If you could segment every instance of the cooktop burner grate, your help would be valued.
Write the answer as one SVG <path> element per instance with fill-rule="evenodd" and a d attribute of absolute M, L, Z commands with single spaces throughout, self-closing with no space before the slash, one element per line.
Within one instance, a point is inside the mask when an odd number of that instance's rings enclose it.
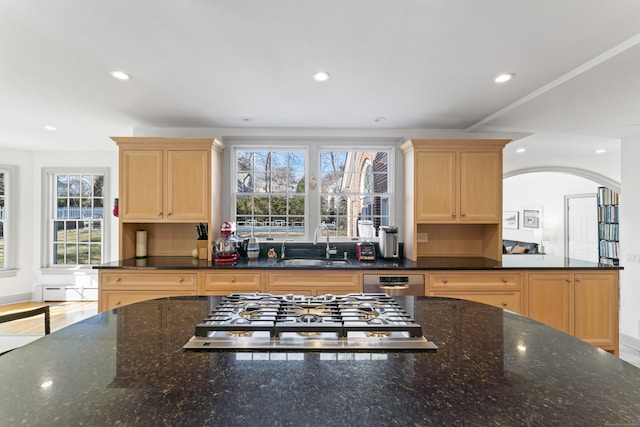
<path fill-rule="evenodd" d="M 221 298 L 219 303 L 204 320 L 195 326 L 195 336 L 183 347 L 188 350 L 242 350 L 247 351 L 262 350 L 277 351 L 297 349 L 304 351 L 317 351 L 330 350 L 345 351 L 434 350 L 438 348 L 423 336 L 422 326 L 416 323 L 403 307 L 387 294 L 360 294 L 308 296 L 304 295 L 275 295 L 264 293 L 249 294 L 232 294 Z"/>

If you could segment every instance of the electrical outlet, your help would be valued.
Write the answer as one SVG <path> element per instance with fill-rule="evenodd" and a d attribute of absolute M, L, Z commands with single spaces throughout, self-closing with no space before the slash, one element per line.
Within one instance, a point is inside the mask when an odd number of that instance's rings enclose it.
<path fill-rule="evenodd" d="M 428 242 L 428 233 L 417 233 L 417 241 L 420 242 Z"/>

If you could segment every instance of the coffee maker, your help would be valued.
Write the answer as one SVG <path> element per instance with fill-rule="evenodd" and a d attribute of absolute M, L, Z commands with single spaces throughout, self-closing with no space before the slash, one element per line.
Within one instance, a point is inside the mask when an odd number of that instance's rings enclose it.
<path fill-rule="evenodd" d="M 384 258 L 398 258 L 399 256 L 398 226 L 379 226 L 379 240 L 380 256 Z"/>

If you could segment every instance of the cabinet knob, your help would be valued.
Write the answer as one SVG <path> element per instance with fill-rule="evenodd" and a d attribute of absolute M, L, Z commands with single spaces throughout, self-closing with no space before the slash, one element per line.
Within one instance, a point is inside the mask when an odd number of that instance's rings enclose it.
<path fill-rule="evenodd" d="M 507 279 L 503 278 L 502 281 L 502 282 L 506 284 L 508 282 Z"/>
<path fill-rule="evenodd" d="M 454 218 L 456 217 L 456 213 L 455 212 L 450 215 Z"/>
<path fill-rule="evenodd" d="M 505 302 L 503 302 L 501 303 L 502 307 L 507 307 L 507 303 Z"/>
<path fill-rule="evenodd" d="M 442 283 L 446 283 L 444 284 L 448 283 L 448 280 L 446 279 L 441 280 L 444 282 Z"/>
<path fill-rule="evenodd" d="M 121 304 L 121 302 L 120 301 L 116 301 L 115 305 L 117 306 Z"/>
<path fill-rule="evenodd" d="M 167 216 L 168 214 L 168 216 L 172 215 L 172 212 L 168 212 Z"/>
<path fill-rule="evenodd" d="M 570 283 L 571 282 L 570 279 L 565 279 L 566 283 Z"/>
<path fill-rule="evenodd" d="M 179 278 L 178 281 L 180 283 L 181 283 L 185 280 L 183 278 Z"/>
<path fill-rule="evenodd" d="M 160 217 L 162 216 L 162 212 L 157 212 L 157 216 Z"/>
<path fill-rule="evenodd" d="M 463 217 L 467 216 L 465 215 L 467 214 L 463 212 L 461 215 Z"/>
<path fill-rule="evenodd" d="M 580 283 L 581 281 L 581 280 L 576 278 L 576 280 L 575 278 L 576 283 Z"/>
<path fill-rule="evenodd" d="M 236 279 L 235 278 L 231 278 L 230 281 L 231 283 L 235 283 Z"/>
<path fill-rule="evenodd" d="M 115 279 L 115 282 L 118 283 L 121 281 L 121 278 L 119 277 Z"/>

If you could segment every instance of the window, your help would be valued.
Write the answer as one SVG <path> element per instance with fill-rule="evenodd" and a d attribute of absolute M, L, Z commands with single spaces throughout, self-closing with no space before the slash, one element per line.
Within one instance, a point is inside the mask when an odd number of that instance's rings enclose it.
<path fill-rule="evenodd" d="M 390 151 L 373 151 L 347 150 L 320 150 L 320 208 L 321 222 L 329 225 L 333 235 L 337 237 L 357 237 L 368 239 L 376 236 L 375 230 L 382 225 L 389 225 L 389 163 Z"/>
<path fill-rule="evenodd" d="M 306 170 L 306 151 L 284 149 L 276 151 L 266 151 L 253 149 L 239 148 L 234 151 L 234 162 L 235 176 L 233 186 L 233 201 L 235 208 L 235 217 L 238 235 L 248 235 L 252 233 L 256 236 L 285 238 L 305 236 L 305 204 L 307 199 L 305 182 Z"/>
<path fill-rule="evenodd" d="M 50 217 L 50 246 L 51 250 L 50 265 L 89 265 L 102 263 L 104 248 L 103 242 L 104 228 L 105 173 L 83 172 L 81 173 L 49 173 L 52 186 L 52 213 Z"/>
<path fill-rule="evenodd" d="M 6 210 L 7 204 L 7 194 L 8 186 L 5 186 L 5 182 L 8 181 L 8 173 L 4 170 L 0 170 L 0 269 L 7 269 L 6 256 L 5 234 L 7 219 L 7 214 Z"/>
<path fill-rule="evenodd" d="M 310 240 L 317 226 L 323 223 L 328 225 L 330 236 L 343 239 L 375 238 L 377 227 L 390 224 L 391 200 L 390 166 L 394 149 L 388 146 L 372 149 L 348 149 L 328 147 L 280 148 L 266 150 L 255 147 L 238 147 L 232 150 L 232 215 L 237 223 L 237 233 L 241 236 L 253 235 L 270 239 L 298 238 Z"/>

